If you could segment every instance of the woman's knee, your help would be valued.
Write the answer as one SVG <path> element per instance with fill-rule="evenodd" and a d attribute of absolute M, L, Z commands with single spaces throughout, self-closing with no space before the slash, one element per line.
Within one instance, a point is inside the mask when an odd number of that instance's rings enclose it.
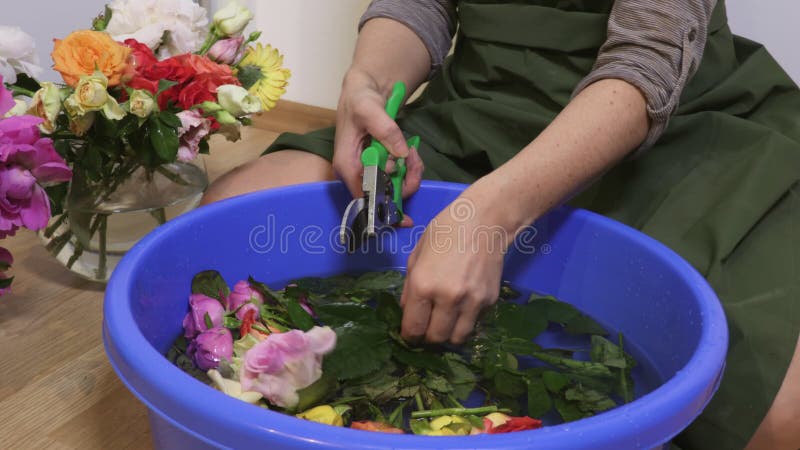
<path fill-rule="evenodd" d="M 206 204 L 232 197 L 265 189 L 303 183 L 333 180 L 335 176 L 330 162 L 316 154 L 297 150 L 283 150 L 266 155 L 237 167 L 221 176 L 212 183 L 206 191 L 200 204 Z"/>

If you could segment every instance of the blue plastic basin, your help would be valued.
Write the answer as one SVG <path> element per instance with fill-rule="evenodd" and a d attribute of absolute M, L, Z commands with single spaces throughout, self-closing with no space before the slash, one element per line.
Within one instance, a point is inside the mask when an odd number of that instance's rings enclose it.
<path fill-rule="evenodd" d="M 690 265 L 660 243 L 619 223 L 587 211 L 559 208 L 537 222 L 533 233 L 507 257 L 505 278 L 517 286 L 552 294 L 579 307 L 636 344 L 637 356 L 651 367 L 659 381 L 653 389 L 629 404 L 577 422 L 517 433 L 463 437 L 428 437 L 365 432 L 307 422 L 241 402 L 198 382 L 167 361 L 163 355 L 181 331 L 181 321 L 188 309 L 189 282 L 196 271 L 218 269 L 230 284 L 251 275 L 281 288 L 281 282 L 300 276 L 327 275 L 404 266 L 420 230 L 403 230 L 383 237 L 383 250 L 347 256 L 336 244 L 335 231 L 349 196 L 340 183 L 322 183 L 277 189 L 235 198 L 193 211 L 155 230 L 126 255 L 116 269 L 106 291 L 104 310 L 104 342 L 111 363 L 126 386 L 148 407 L 155 446 L 162 449 L 245 448 L 298 449 L 440 449 L 471 448 L 605 449 L 658 448 L 682 430 L 700 413 L 715 392 L 723 370 L 727 346 L 727 323 L 717 298 L 704 279 Z M 462 191 L 463 185 L 427 181 L 406 207 L 419 225 L 427 223 Z"/>

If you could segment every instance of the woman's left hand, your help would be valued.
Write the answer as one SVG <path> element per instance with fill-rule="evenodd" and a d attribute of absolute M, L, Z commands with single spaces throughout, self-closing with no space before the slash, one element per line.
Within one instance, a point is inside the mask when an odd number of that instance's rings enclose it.
<path fill-rule="evenodd" d="M 493 223 L 488 214 L 463 194 L 429 224 L 408 260 L 408 271 L 401 299 L 403 310 L 402 333 L 404 338 L 413 341 L 422 339 L 434 343 L 451 342 L 456 344 L 463 343 L 473 330 L 477 319 L 482 309 L 494 303 L 498 299 L 504 259 L 509 237 L 505 230 Z"/>

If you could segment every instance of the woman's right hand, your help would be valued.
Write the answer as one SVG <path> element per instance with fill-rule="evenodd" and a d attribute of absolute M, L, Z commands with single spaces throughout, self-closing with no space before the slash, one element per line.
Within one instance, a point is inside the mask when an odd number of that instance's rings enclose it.
<path fill-rule="evenodd" d="M 362 187 L 363 167 L 360 157 L 367 140 L 373 137 L 383 144 L 393 158 L 406 158 L 407 173 L 403 185 L 403 197 L 407 197 L 418 190 L 423 172 L 423 164 L 416 149 L 408 147 L 403 134 L 396 123 L 385 111 L 385 104 L 390 91 L 383 92 L 377 82 L 370 75 L 352 68 L 345 77 L 337 110 L 336 130 L 334 146 L 333 168 L 355 198 L 363 196 Z"/>

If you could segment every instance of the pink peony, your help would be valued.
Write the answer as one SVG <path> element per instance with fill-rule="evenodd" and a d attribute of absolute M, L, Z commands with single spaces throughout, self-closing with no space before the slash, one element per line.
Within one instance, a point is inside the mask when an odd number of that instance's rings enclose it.
<path fill-rule="evenodd" d="M 322 376 L 322 357 L 334 349 L 337 335 L 328 327 L 314 327 L 307 332 L 293 330 L 283 333 L 274 333 L 248 350 L 245 355 L 240 374 L 240 380 L 243 391 L 253 391 L 261 393 L 271 404 L 286 408 L 294 408 L 300 400 L 296 391 L 312 384 Z"/>
<path fill-rule="evenodd" d="M 199 143 L 209 134 L 211 127 L 211 120 L 204 118 L 197 110 L 185 110 L 176 114 L 181 122 L 181 126 L 178 131 L 180 142 L 177 158 L 180 161 L 187 162 L 193 160 L 197 155 L 199 151 Z"/>
<path fill-rule="evenodd" d="M 238 282 L 234 285 L 233 289 L 226 299 L 226 307 L 228 311 L 234 311 L 238 308 L 246 303 L 251 302 L 259 306 L 264 305 L 264 299 L 261 293 L 253 288 L 248 281 L 243 280 Z"/>
<path fill-rule="evenodd" d="M 182 323 L 184 328 L 184 337 L 192 339 L 202 332 L 210 328 L 221 327 L 223 323 L 224 309 L 221 303 L 217 300 L 201 294 L 191 294 L 189 302 L 190 306 L 190 310 L 184 318 Z M 207 314 L 211 322 L 212 326 L 208 327 L 205 320 Z"/>
<path fill-rule="evenodd" d="M 0 239 L 13 234 L 20 227 L 26 227 L 32 230 L 38 230 L 45 227 L 50 217 L 50 203 L 42 185 L 68 181 L 72 175 L 70 168 L 55 150 L 51 139 L 41 137 L 38 126 L 44 120 L 33 116 L 26 115 L 0 119 Z M 0 80 L 0 117 L 7 111 L 8 103 L 5 99 L 10 96 Z"/>
<path fill-rule="evenodd" d="M 233 339 L 229 329 L 222 327 L 216 327 L 202 332 L 187 346 L 187 353 L 195 363 L 198 368 L 205 370 L 216 369 L 222 360 L 231 360 L 233 353 Z"/>

